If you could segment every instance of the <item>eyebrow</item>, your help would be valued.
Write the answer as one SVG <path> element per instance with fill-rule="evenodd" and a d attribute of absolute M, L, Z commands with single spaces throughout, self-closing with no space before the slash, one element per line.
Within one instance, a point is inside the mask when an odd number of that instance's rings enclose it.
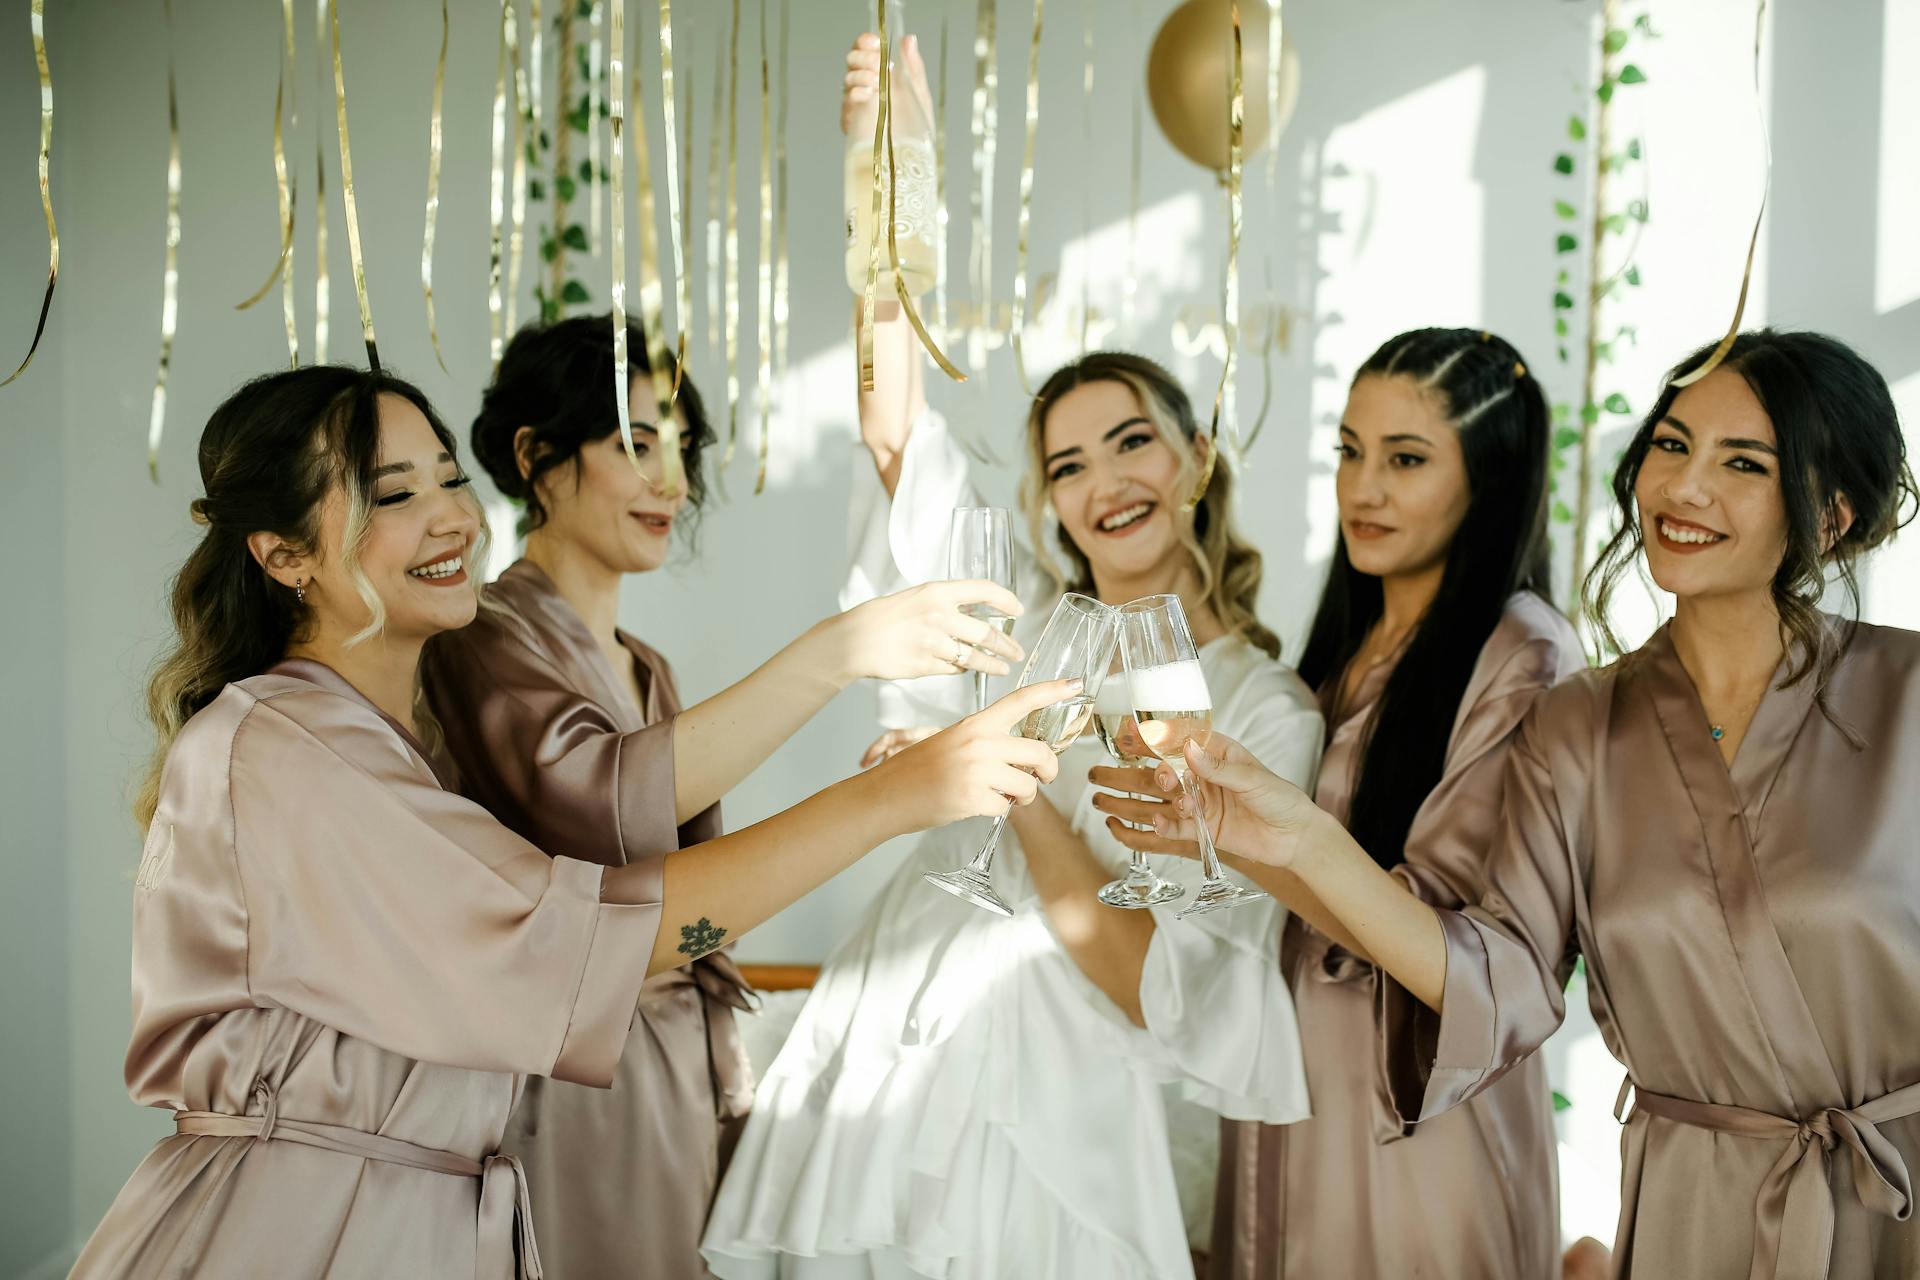
<path fill-rule="evenodd" d="M 1136 414 L 1114 426 L 1104 433 L 1101 438 L 1102 443 L 1110 440 L 1129 428 L 1138 425 L 1153 425 L 1148 418 Z M 1082 452 L 1081 447 L 1077 445 L 1056 452 L 1047 456 L 1044 460 L 1043 465 L 1049 466 L 1055 461 L 1073 454 Z"/>
<path fill-rule="evenodd" d="M 372 474 L 372 479 L 376 481 L 391 475 L 412 472 L 415 468 L 411 461 L 387 464 L 376 468 Z M 436 457 L 436 462 L 444 463 L 454 461 L 450 452 L 443 451 Z"/>
<path fill-rule="evenodd" d="M 1384 443 L 1392 444 L 1397 443 L 1415 442 L 1433 447 L 1433 441 L 1428 438 L 1416 433 L 1397 433 L 1383 438 Z M 1343 421 L 1339 427 L 1340 433 L 1359 439 L 1359 434 Z"/>
<path fill-rule="evenodd" d="M 1777 449 L 1772 445 L 1757 439 L 1742 437 L 1728 437 L 1717 441 L 1718 448 L 1746 450 L 1777 457 Z M 1694 438 L 1694 432 L 1683 422 L 1669 413 L 1662 421 L 1675 427 L 1687 436 L 1690 440 Z"/>

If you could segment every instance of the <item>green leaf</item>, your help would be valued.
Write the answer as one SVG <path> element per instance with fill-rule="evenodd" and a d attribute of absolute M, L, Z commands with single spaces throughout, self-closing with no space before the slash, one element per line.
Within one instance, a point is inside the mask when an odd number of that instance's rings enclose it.
<path fill-rule="evenodd" d="M 1629 402 L 1623 394 L 1617 392 L 1609 395 L 1604 402 L 1604 407 L 1607 412 L 1619 415 L 1630 415 L 1632 411 Z"/>
<path fill-rule="evenodd" d="M 1601 410 L 1599 405 L 1589 402 L 1582 407 L 1581 416 L 1583 423 L 1590 425 L 1596 424 L 1599 419 Z"/>
<path fill-rule="evenodd" d="M 1602 224 L 1606 233 L 1619 234 L 1625 231 L 1629 220 L 1625 214 L 1616 213 L 1608 215 L 1604 218 Z"/>
<path fill-rule="evenodd" d="M 1623 277 L 1628 285 L 1638 287 L 1641 283 L 1641 279 L 1638 267 L 1635 265 L 1627 268 Z"/>
<path fill-rule="evenodd" d="M 565 285 L 562 294 L 562 301 L 567 304 L 583 304 L 590 301 L 591 297 L 585 286 L 576 280 L 568 280 Z"/>
<path fill-rule="evenodd" d="M 575 13 L 576 18 L 580 19 L 591 20 L 593 8 L 592 0 L 578 0 Z"/>
<path fill-rule="evenodd" d="M 546 196 L 544 183 L 538 178 L 529 179 L 529 197 L 536 201 L 544 200 Z"/>
<path fill-rule="evenodd" d="M 1562 346 L 1558 348 L 1558 358 L 1563 364 L 1569 360 L 1569 352 L 1566 346 Z"/>
<path fill-rule="evenodd" d="M 1627 212 L 1628 216 L 1635 221 L 1643 223 L 1648 222 L 1649 212 L 1648 202 L 1643 199 L 1636 199 L 1628 203 Z"/>
<path fill-rule="evenodd" d="M 1554 158 L 1553 167 L 1556 172 L 1565 175 L 1571 175 L 1574 170 L 1574 159 L 1570 154 L 1560 153 Z"/>
<path fill-rule="evenodd" d="M 562 174 L 557 177 L 555 184 L 559 197 L 562 201 L 570 202 L 576 198 L 578 188 L 574 179 L 570 175 Z"/>
<path fill-rule="evenodd" d="M 1552 421 L 1557 425 L 1564 425 L 1570 420 L 1571 412 L 1570 406 L 1564 402 L 1557 402 L 1552 405 L 1551 413 Z"/>
<path fill-rule="evenodd" d="M 1567 130 L 1569 138 L 1575 141 L 1580 141 L 1585 139 L 1587 135 L 1587 127 L 1582 117 L 1578 115 L 1573 115 L 1568 118 Z"/>
<path fill-rule="evenodd" d="M 1556 501 L 1553 505 L 1553 518 L 1556 522 L 1571 524 L 1574 520 L 1574 515 L 1571 509 L 1562 501 Z"/>
<path fill-rule="evenodd" d="M 590 115 L 584 106 L 567 114 L 567 120 L 570 128 L 579 133 L 585 133 L 589 131 Z"/>
<path fill-rule="evenodd" d="M 1581 432 L 1569 426 L 1562 426 L 1554 433 L 1553 446 L 1555 450 L 1569 449 L 1576 446 L 1581 442 L 1582 436 Z"/>
<path fill-rule="evenodd" d="M 1634 22 L 1634 29 L 1651 38 L 1659 38 L 1660 33 L 1656 32 L 1652 27 L 1650 14 L 1643 13 L 1637 16 Z"/>
<path fill-rule="evenodd" d="M 590 161 L 583 160 L 578 167 L 577 173 L 581 182 L 591 183 L 593 179 L 593 169 Z"/>
<path fill-rule="evenodd" d="M 590 249 L 585 228 L 578 223 L 567 226 L 563 236 L 563 241 L 569 248 L 584 252 Z"/>
<path fill-rule="evenodd" d="M 1564 286 L 1569 282 L 1569 272 L 1563 268 L 1557 274 L 1556 283 Z"/>
<path fill-rule="evenodd" d="M 1578 247 L 1578 242 L 1575 236 L 1567 233 L 1560 233 L 1556 238 L 1556 253 L 1573 253 Z"/>
<path fill-rule="evenodd" d="M 1571 310 L 1575 305 L 1572 297 L 1564 291 L 1556 291 L 1554 295 L 1553 304 L 1557 310 Z"/>
<path fill-rule="evenodd" d="M 1563 1112 L 1571 1108 L 1572 1104 L 1563 1094 L 1556 1090 L 1552 1094 L 1552 1108 L 1555 1113 Z"/>
<path fill-rule="evenodd" d="M 538 167 L 539 163 L 538 149 L 534 141 L 530 139 L 525 144 L 525 152 L 527 163 L 531 166 Z"/>
<path fill-rule="evenodd" d="M 1629 140 L 1627 147 L 1627 156 L 1634 160 L 1641 160 L 1643 153 L 1642 144 L 1640 138 L 1634 138 Z"/>
<path fill-rule="evenodd" d="M 1554 323 L 1555 333 L 1557 337 L 1564 338 L 1568 336 L 1569 330 L 1568 324 L 1564 316 L 1557 316 Z"/>
<path fill-rule="evenodd" d="M 556 322 L 561 318 L 561 307 L 557 301 L 549 300 L 544 300 L 540 303 L 542 322 L 550 324 Z"/>
<path fill-rule="evenodd" d="M 543 237 L 540 248 L 541 255 L 544 261 L 551 263 L 557 257 L 559 249 L 558 243 L 550 237 Z"/>
<path fill-rule="evenodd" d="M 1616 83 L 1613 79 L 1605 79 L 1596 89 L 1596 95 L 1601 102 L 1610 103 Z"/>
<path fill-rule="evenodd" d="M 1628 32 L 1623 29 L 1611 29 L 1606 32 L 1604 38 L 1604 48 L 1606 53 L 1610 54 L 1617 53 L 1625 47 L 1628 41 Z"/>
<path fill-rule="evenodd" d="M 1556 200 L 1554 204 L 1556 215 L 1563 220 L 1572 220 L 1578 217 L 1578 211 L 1574 205 L 1564 200 Z"/>
<path fill-rule="evenodd" d="M 1647 78 L 1637 65 L 1630 63 L 1622 68 L 1618 78 L 1621 84 L 1630 85 L 1645 83 Z"/>
<path fill-rule="evenodd" d="M 1595 342 L 1594 349 L 1596 361 L 1606 361 L 1610 362 L 1613 358 L 1613 347 L 1611 342 Z"/>

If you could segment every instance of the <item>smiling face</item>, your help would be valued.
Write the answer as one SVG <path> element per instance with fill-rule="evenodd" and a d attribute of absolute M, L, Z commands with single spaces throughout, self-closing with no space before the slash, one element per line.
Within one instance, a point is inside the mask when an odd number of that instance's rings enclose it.
<path fill-rule="evenodd" d="M 363 580 L 384 606 L 383 636 L 400 641 L 414 641 L 471 623 L 477 609 L 471 557 L 484 525 L 464 473 L 420 409 L 404 397 L 384 392 L 379 398 L 379 441 L 365 532 L 357 553 L 358 576 L 344 551 L 351 535 L 348 494 L 336 484 L 321 505 L 320 555 L 306 559 L 310 574 L 302 584 L 318 632 L 337 636 L 358 635 L 376 618 L 360 590 Z"/>
<path fill-rule="evenodd" d="M 582 446 L 574 460 L 542 475 L 536 483 L 540 501 L 546 512 L 542 535 L 576 545 L 612 573 L 625 574 L 656 570 L 667 558 L 673 526 L 688 501 L 686 490 L 671 498 L 661 495 L 661 454 L 657 428 L 658 408 L 648 379 L 638 376 L 630 382 L 629 407 L 634 448 L 641 464 L 637 473 L 627 456 L 617 430 Z M 522 460 L 523 475 L 530 469 L 530 459 Z M 682 438 L 686 435 L 685 419 L 681 416 Z"/>
<path fill-rule="evenodd" d="M 1742 375 L 1724 366 L 1680 391 L 1653 430 L 1633 488 L 1650 572 L 1658 586 L 1677 596 L 1699 598 L 1768 590 L 1786 550 L 1788 523 L 1780 480 L 1775 426 Z"/>
<path fill-rule="evenodd" d="M 1133 389 L 1123 382 L 1105 379 L 1083 383 L 1060 396 L 1048 409 L 1041 430 L 1045 491 L 1062 529 L 1087 558 L 1097 581 L 1130 581 L 1160 573 L 1171 574 L 1190 556 L 1180 538 L 1180 521 L 1191 521 L 1180 509 L 1188 493 L 1186 442 L 1169 442 L 1145 413 Z"/>
<path fill-rule="evenodd" d="M 1472 502 L 1461 439 L 1432 396 L 1406 376 L 1366 375 L 1354 383 L 1341 425 L 1336 487 L 1343 537 L 1349 562 L 1360 573 L 1382 577 L 1419 574 L 1443 563 Z"/>

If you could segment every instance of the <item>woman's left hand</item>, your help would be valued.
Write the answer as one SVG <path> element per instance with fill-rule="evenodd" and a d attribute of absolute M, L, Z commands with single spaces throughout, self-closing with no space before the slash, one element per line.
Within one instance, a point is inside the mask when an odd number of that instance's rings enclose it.
<path fill-rule="evenodd" d="M 825 624 L 834 641 L 833 660 L 843 678 L 905 679 L 973 671 L 997 676 L 1007 674 L 1025 654 L 1010 636 L 965 610 L 971 605 L 1002 616 L 1018 617 L 1024 610 L 1017 597 L 1003 586 L 984 580 L 937 581 L 867 601 Z"/>

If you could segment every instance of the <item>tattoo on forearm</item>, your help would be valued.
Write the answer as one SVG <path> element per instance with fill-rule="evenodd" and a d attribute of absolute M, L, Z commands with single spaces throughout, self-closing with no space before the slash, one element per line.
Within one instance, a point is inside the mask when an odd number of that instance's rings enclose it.
<path fill-rule="evenodd" d="M 707 955 L 720 947 L 727 934 L 728 930 L 713 925 L 708 918 L 703 917 L 695 924 L 682 926 L 680 931 L 682 940 L 676 951 L 696 959 Z"/>

